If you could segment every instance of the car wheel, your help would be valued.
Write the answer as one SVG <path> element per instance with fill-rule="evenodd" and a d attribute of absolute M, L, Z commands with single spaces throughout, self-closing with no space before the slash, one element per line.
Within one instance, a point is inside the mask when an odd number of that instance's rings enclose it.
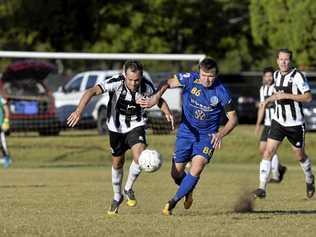
<path fill-rule="evenodd" d="M 106 134 L 108 129 L 107 128 L 107 123 L 106 125 L 107 119 L 107 111 L 105 107 L 102 107 L 99 112 L 98 114 L 97 123 L 97 129 L 99 134 L 102 135 Z"/>

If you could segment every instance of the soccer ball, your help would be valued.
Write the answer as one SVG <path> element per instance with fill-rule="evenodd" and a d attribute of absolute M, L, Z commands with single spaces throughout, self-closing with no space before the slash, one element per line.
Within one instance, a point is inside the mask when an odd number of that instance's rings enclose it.
<path fill-rule="evenodd" d="M 163 162 L 162 156 L 161 156 L 159 152 L 155 150 L 146 149 L 140 154 L 138 162 L 140 166 L 140 168 L 146 172 L 154 172 L 158 170 L 161 166 Z"/>

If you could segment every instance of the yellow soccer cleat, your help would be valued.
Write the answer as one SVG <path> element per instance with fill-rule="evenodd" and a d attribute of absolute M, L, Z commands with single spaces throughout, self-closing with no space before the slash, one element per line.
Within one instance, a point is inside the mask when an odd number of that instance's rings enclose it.
<path fill-rule="evenodd" d="M 185 196 L 184 204 L 183 202 L 184 205 L 184 208 L 187 209 L 188 209 L 192 206 L 193 200 L 193 192 L 191 192 L 189 193 Z"/>
<path fill-rule="evenodd" d="M 175 208 L 176 204 L 176 203 L 172 198 L 165 206 L 162 211 L 162 214 L 168 216 L 172 215 L 172 210 Z"/>
<path fill-rule="evenodd" d="M 131 189 L 127 191 L 125 189 L 124 192 L 125 197 L 126 195 L 127 200 L 126 205 L 127 203 L 127 206 L 131 207 L 135 207 L 137 205 L 137 201 L 135 197 L 134 191 Z"/>
<path fill-rule="evenodd" d="M 113 200 L 112 201 L 110 208 L 107 213 L 110 216 L 118 215 L 118 213 L 119 207 L 123 200 L 123 195 L 119 201 Z"/>

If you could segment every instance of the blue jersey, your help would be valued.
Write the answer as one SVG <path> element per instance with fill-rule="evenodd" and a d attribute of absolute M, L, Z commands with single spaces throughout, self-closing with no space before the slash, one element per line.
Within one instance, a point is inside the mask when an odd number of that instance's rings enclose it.
<path fill-rule="evenodd" d="M 205 87 L 198 82 L 199 77 L 199 73 L 195 72 L 189 73 L 178 73 L 176 76 L 179 82 L 183 88 L 182 105 L 183 113 L 183 117 L 181 125 L 180 124 L 178 135 L 182 133 L 184 135 L 190 133 L 202 135 L 212 134 L 217 132 L 220 125 L 221 115 L 224 108 L 227 104 L 231 103 L 231 97 L 228 91 L 218 79 L 216 79 L 211 87 Z"/>

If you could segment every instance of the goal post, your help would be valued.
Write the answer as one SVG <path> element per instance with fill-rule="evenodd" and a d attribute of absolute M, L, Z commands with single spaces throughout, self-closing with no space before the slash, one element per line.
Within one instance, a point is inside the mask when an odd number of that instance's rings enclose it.
<path fill-rule="evenodd" d="M 206 56 L 203 54 L 158 54 L 136 53 L 108 53 L 64 52 L 44 52 L 22 51 L 0 51 L 0 59 L 16 59 L 39 60 L 88 60 L 104 60 L 110 63 L 128 60 L 136 60 L 145 61 L 149 63 L 154 62 L 159 65 L 158 69 L 163 70 L 161 64 L 169 64 L 169 62 L 180 63 L 197 63 Z M 33 123 L 28 117 L 32 118 L 32 115 L 19 115 L 19 113 L 29 112 L 31 104 L 34 108 L 33 116 L 36 111 L 44 111 L 46 107 L 51 108 L 47 105 L 45 108 L 44 102 L 28 99 L 21 102 L 15 99 L 13 94 L 11 102 L 12 118 L 20 118 L 18 122 L 22 125 L 14 129 L 16 121 L 11 120 L 12 127 L 12 131 L 24 131 L 28 132 L 28 128 L 32 128 L 28 123 L 32 123 L 33 128 L 29 131 L 38 131 L 41 135 L 50 134 L 58 134 L 57 130 L 52 130 L 49 125 L 42 125 L 46 122 L 44 114 L 44 119 L 38 119 Z M 56 91 L 52 94 L 55 96 L 56 113 L 56 117 L 61 124 L 61 128 L 65 128 L 65 120 L 70 112 L 73 111 L 84 91 L 89 83 L 88 80 L 92 80 L 99 74 L 95 73 L 88 73 L 83 76 L 82 85 L 79 86 L 78 91 Z M 103 128 L 104 119 L 97 117 L 103 113 L 102 107 L 97 111 L 95 110 L 96 100 L 94 100 L 86 107 L 81 124 L 81 128 L 87 127 L 88 128 L 99 126 Z M 168 133 L 170 127 L 155 106 L 155 109 L 148 111 L 149 127 L 156 133 Z M 173 111 L 177 121 L 180 121 L 181 107 L 180 94 L 179 89 L 174 89 L 166 92 L 164 96 L 170 107 Z M 160 77 L 152 77 L 158 85 Z M 26 117 L 25 123 L 20 119 Z M 83 72 L 78 70 L 74 75 Z M 35 108 L 37 104 L 40 105 L 37 109 Z M 172 74 L 169 70 L 166 74 Z M 104 71 L 111 71 L 109 70 L 101 69 Z M 46 101 L 51 101 L 48 97 Z"/>

